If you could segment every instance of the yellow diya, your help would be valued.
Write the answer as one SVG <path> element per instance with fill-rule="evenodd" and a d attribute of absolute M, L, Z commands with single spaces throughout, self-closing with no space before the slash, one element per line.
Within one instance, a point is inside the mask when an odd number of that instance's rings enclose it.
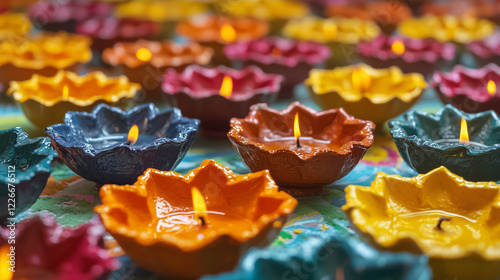
<path fill-rule="evenodd" d="M 498 279 L 500 273 L 500 186 L 493 182 L 470 182 L 450 172 L 443 166 L 428 173 L 409 178 L 379 173 L 370 187 L 357 186 L 351 185 L 346 188 L 346 204 L 343 208 L 348 218 L 364 236 L 380 248 L 395 251 L 406 251 L 414 253 L 426 253 L 429 257 L 429 262 L 433 270 L 434 279 Z"/>
<path fill-rule="evenodd" d="M 0 14 L 0 40 L 17 40 L 19 36 L 26 36 L 31 31 L 32 25 L 29 19 L 23 14 L 6 13 L 4 14 Z"/>
<path fill-rule="evenodd" d="M 420 38 L 433 38 L 439 41 L 445 42 L 450 41 L 463 44 L 483 39 L 494 32 L 494 23 L 489 21 L 466 16 L 458 17 L 447 15 L 439 16 L 427 15 L 420 18 L 411 18 L 400 23 L 399 30 L 400 33 L 406 36 L 419 39 Z"/>
<path fill-rule="evenodd" d="M 341 66 L 349 64 L 356 59 L 356 53 L 355 44 L 364 41 L 370 41 L 379 35 L 380 30 L 376 23 L 371 21 L 367 21 L 355 18 L 334 18 L 324 19 L 317 17 L 308 17 L 304 19 L 291 21 L 283 28 L 283 34 L 287 37 L 304 41 L 312 41 L 326 44 L 331 48 L 332 54 L 328 67 Z"/>
<path fill-rule="evenodd" d="M 10 87 L 7 94 L 12 96 L 20 105 L 27 118 L 34 124 L 42 128 L 58 123 L 62 123 L 66 112 L 69 111 L 84 111 L 89 112 L 98 104 L 104 103 L 125 108 L 135 96 L 137 92 L 141 88 L 139 84 L 129 82 L 128 78 L 124 76 L 114 77 L 108 77 L 101 72 L 93 72 L 84 76 L 80 76 L 72 72 L 60 70 L 55 76 L 47 77 L 34 74 L 30 80 L 22 81 L 14 81 L 10 83 Z"/>
<path fill-rule="evenodd" d="M 376 69 L 364 64 L 352 65 L 354 66 L 338 67 L 332 70 L 314 69 L 310 71 L 309 78 L 304 82 L 308 88 L 311 98 L 324 110 L 335 108 L 342 107 L 350 114 L 357 118 L 369 120 L 375 122 L 379 126 L 386 121 L 395 117 L 407 110 L 417 102 L 423 91 L 427 86 L 423 76 L 417 73 L 403 74 L 399 68 L 394 66 L 389 68 L 381 69 Z"/>

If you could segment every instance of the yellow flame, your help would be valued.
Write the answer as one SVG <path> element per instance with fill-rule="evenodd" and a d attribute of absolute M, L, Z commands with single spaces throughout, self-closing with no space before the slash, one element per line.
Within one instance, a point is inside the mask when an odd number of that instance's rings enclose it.
<path fill-rule="evenodd" d="M 462 117 L 461 121 L 461 125 L 460 134 L 459 143 L 469 145 L 469 137 L 467 124 L 466 120 Z"/>
<path fill-rule="evenodd" d="M 220 93 L 220 95 L 225 97 L 228 98 L 232 95 L 233 87 L 233 82 L 231 77 L 227 75 L 225 75 L 222 82 L 219 93 Z"/>
<path fill-rule="evenodd" d="M 10 260 L 8 254 L 10 253 L 10 249 L 9 246 L 5 245 L 0 248 L 0 279 L 2 279 L 9 280 L 13 278 L 13 273 L 10 269 L 9 271 L 10 266 L 8 262 L 6 262 Z"/>
<path fill-rule="evenodd" d="M 220 34 L 221 36 L 224 41 L 231 42 L 235 40 L 236 38 L 236 32 L 234 28 L 230 25 L 229 24 L 225 24 L 221 26 Z"/>
<path fill-rule="evenodd" d="M 192 195 L 194 214 L 194 218 L 198 220 L 202 220 L 200 218 L 204 219 L 204 221 L 206 221 L 207 211 L 205 200 L 200 192 L 196 187 L 192 187 Z"/>
<path fill-rule="evenodd" d="M 137 125 L 133 125 L 129 131 L 128 138 L 128 142 L 130 142 L 130 145 L 134 145 L 137 141 L 139 134 L 139 129 Z"/>
<path fill-rule="evenodd" d="M 63 96 L 62 94 L 63 99 L 68 99 L 69 95 L 69 89 L 67 85 L 66 84 L 63 88 Z"/>
<path fill-rule="evenodd" d="M 152 56 L 152 55 L 151 51 L 145 48 L 139 48 L 136 52 L 136 57 L 140 60 L 146 62 L 151 60 Z"/>
<path fill-rule="evenodd" d="M 294 124 L 294 135 L 295 139 L 298 139 L 301 135 L 299 123 L 299 118 L 298 111 L 295 115 Z"/>
<path fill-rule="evenodd" d="M 405 50 L 405 46 L 403 42 L 401 40 L 398 40 L 394 41 L 391 47 L 391 49 L 394 53 L 398 55 L 402 55 L 403 54 Z"/>
<path fill-rule="evenodd" d="M 365 91 L 369 89 L 371 85 L 371 76 L 367 73 L 360 67 L 353 69 L 352 78 L 352 83 L 354 88 L 361 92 Z"/>
<path fill-rule="evenodd" d="M 490 95 L 495 95 L 497 91 L 496 84 L 493 80 L 489 80 L 487 86 L 487 90 Z"/>

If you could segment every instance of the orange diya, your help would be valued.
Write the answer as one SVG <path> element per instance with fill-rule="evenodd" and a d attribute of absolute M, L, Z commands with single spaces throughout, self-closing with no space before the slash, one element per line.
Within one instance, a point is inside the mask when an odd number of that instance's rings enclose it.
<path fill-rule="evenodd" d="M 23 14 L 15 14 L 7 13 L 5 14 L 0 14 L 0 40 L 16 40 L 20 36 L 26 36 L 31 31 L 32 25 L 29 19 Z"/>
<path fill-rule="evenodd" d="M 280 192 L 267 170 L 251 174 L 239 175 L 211 160 L 206 160 L 201 165 L 184 176 L 175 172 L 149 169 L 140 177 L 134 185 L 106 185 L 102 187 L 100 193 L 103 205 L 95 208 L 96 212 L 100 214 L 106 228 L 124 250 L 138 265 L 172 279 L 195 279 L 208 274 L 216 274 L 233 269 L 240 257 L 253 247 L 268 246 L 278 235 L 282 226 L 297 205 L 297 201 L 286 193 Z"/>

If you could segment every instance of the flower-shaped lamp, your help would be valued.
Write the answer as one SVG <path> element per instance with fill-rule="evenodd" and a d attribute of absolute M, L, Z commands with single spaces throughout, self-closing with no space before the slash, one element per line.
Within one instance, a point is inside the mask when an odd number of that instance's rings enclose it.
<path fill-rule="evenodd" d="M 208 69 L 197 66 L 188 66 L 183 72 L 179 73 L 172 69 L 168 70 L 164 77 L 162 87 L 173 106 L 180 108 L 183 114 L 189 117 L 200 119 L 202 133 L 209 137 L 224 137 L 229 129 L 229 122 L 232 117 L 243 117 L 247 115 L 252 104 L 272 101 L 279 90 L 284 76 L 273 74 L 266 74 L 257 67 L 253 66 L 238 70 L 222 67 Z M 224 84 L 232 84 L 232 91 L 223 96 L 221 92 Z"/>
<path fill-rule="evenodd" d="M 348 218 L 362 234 L 378 247 L 385 250 L 423 253 L 429 256 L 429 263 L 433 271 L 433 279 L 498 279 L 500 262 L 500 186 L 492 182 L 469 182 L 451 172 L 443 166 L 413 178 L 407 178 L 379 173 L 370 187 L 350 185 L 346 189 L 346 203 L 343 208 Z"/>
<path fill-rule="evenodd" d="M 393 66 L 389 68 L 379 70 L 363 64 L 336 68 L 332 70 L 327 70 L 315 69 L 311 70 L 309 78 L 305 82 L 311 97 L 318 105 L 324 109 L 343 107 L 347 113 L 351 114 L 358 118 L 370 120 L 374 122 L 382 128 L 384 122 L 399 115 L 411 107 L 417 102 L 423 91 L 427 86 L 422 75 L 415 73 L 407 74 L 403 74 L 399 68 Z"/>
<path fill-rule="evenodd" d="M 19 38 L 27 35 L 31 31 L 32 25 L 28 18 L 23 14 L 4 13 L 6 14 L 0 14 L 0 41 L 5 40 L 15 40 Z"/>
<path fill-rule="evenodd" d="M 468 51 L 471 52 L 476 62 L 480 66 L 485 66 L 488 64 L 492 63 L 500 65 L 500 32 L 495 32 L 494 34 L 482 40 L 475 41 L 470 43 L 466 46 Z"/>
<path fill-rule="evenodd" d="M 91 113 L 81 112 L 67 112 L 64 124 L 57 124 L 46 128 L 45 131 L 52 140 L 52 144 L 62 160 L 67 164 L 70 169 L 85 179 L 101 184 L 111 183 L 116 184 L 126 184 L 133 183 L 147 168 L 154 168 L 162 170 L 171 170 L 178 165 L 187 152 L 197 132 L 198 120 L 183 117 L 177 107 L 160 111 L 152 104 L 144 104 L 126 112 L 114 107 L 103 104 L 96 106 Z M 129 132 L 135 124 L 138 129 L 138 137 L 135 143 L 130 143 Z"/>
<path fill-rule="evenodd" d="M 114 185 L 105 185 L 101 190 L 102 205 L 95 208 L 96 212 L 100 214 L 106 228 L 122 248 L 138 265 L 161 274 L 170 279 L 196 279 L 204 275 L 232 270 L 240 258 L 252 247 L 263 247 L 272 243 L 297 204 L 297 200 L 283 192 L 278 192 L 278 188 L 267 171 L 242 175 L 236 175 L 228 169 L 211 160 L 206 160 L 201 165 L 184 176 L 174 172 L 164 172 L 149 168 L 133 185 L 122 186 Z M 195 202 L 206 206 L 202 212 L 196 208 Z M 199 194 L 194 202 L 195 193 Z"/>
<path fill-rule="evenodd" d="M 454 173 L 461 176 L 470 181 L 500 181 L 500 174 L 495 163 L 500 160 L 500 136 L 497 132 L 500 126 L 500 118 L 492 111 L 475 114 L 469 114 L 447 105 L 435 114 L 416 111 L 407 113 L 401 121 L 390 121 L 391 133 L 401 156 L 408 165 L 420 174 L 426 173 L 440 166 L 444 166 Z M 463 130 L 462 119 L 466 122 L 469 144 L 461 143 L 460 134 Z"/>
<path fill-rule="evenodd" d="M 244 119 L 231 119 L 231 130 L 227 134 L 237 152 L 245 164 L 254 172 L 268 169 L 276 183 L 285 190 L 297 196 L 315 194 L 323 191 L 323 186 L 330 184 L 346 175 L 355 167 L 366 151 L 373 143 L 373 135 L 372 131 L 375 127 L 372 122 L 357 119 L 345 113 L 344 109 L 334 109 L 321 112 L 317 112 L 295 101 L 289 107 L 282 111 L 278 111 L 270 108 L 265 104 L 252 105 L 250 114 Z M 296 124 L 300 133 L 297 142 L 296 131 Z"/>
<path fill-rule="evenodd" d="M 266 73 L 273 73 L 285 76 L 285 81 L 281 88 L 279 96 L 281 98 L 291 97 L 295 86 L 305 80 L 308 76 L 309 71 L 315 66 L 325 62 L 330 56 L 330 51 L 328 47 L 319 43 L 292 40 L 276 37 L 268 37 L 246 42 L 242 42 L 228 45 L 224 48 L 224 52 L 227 57 L 234 61 L 242 62 L 244 66 L 256 65 Z M 293 67 L 293 71 L 289 70 Z"/>
<path fill-rule="evenodd" d="M 107 77 L 101 72 L 93 72 L 79 77 L 76 73 L 61 70 L 55 76 L 49 77 L 40 76 L 36 74 L 29 80 L 17 82 L 11 82 L 7 95 L 12 95 L 15 101 L 19 103 L 24 113 L 29 120 L 40 128 L 44 128 L 50 125 L 63 122 L 66 111 L 84 111 L 88 112 L 93 109 L 95 105 L 103 103 L 116 105 L 126 108 L 134 97 L 140 88 L 139 84 L 129 82 L 126 76 L 112 77 Z"/>
<path fill-rule="evenodd" d="M 12 218 L 26 210 L 33 205 L 40 195 L 45 187 L 48 178 L 51 172 L 51 164 L 56 154 L 50 145 L 49 138 L 41 138 L 29 139 L 27 134 L 20 128 L 14 128 L 0 131 L 0 194 L 1 204 L 5 206 L 0 210 L 0 223 L 5 223 L 8 218 Z"/>

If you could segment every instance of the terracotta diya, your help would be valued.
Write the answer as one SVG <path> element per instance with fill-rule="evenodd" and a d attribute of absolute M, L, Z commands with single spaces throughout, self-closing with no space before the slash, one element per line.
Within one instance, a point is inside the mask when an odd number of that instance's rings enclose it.
<path fill-rule="evenodd" d="M 472 69 L 459 65 L 455 66 L 451 72 L 447 73 L 437 72 L 433 74 L 432 84 L 442 102 L 446 104 L 450 104 L 457 108 L 470 113 L 475 113 L 489 110 L 493 110 L 500 115 L 500 95 L 497 89 L 497 85 L 500 85 L 500 67 L 495 64 L 490 64 L 480 69 Z"/>
<path fill-rule="evenodd" d="M 500 160 L 500 136 L 496 132 L 500 126 L 500 119 L 492 110 L 476 114 L 469 114 L 447 105 L 435 114 L 415 111 L 406 114 L 402 121 L 390 121 L 391 133 L 401 156 L 406 163 L 417 172 L 422 174 L 440 166 L 444 166 L 454 173 L 470 181 L 500 181 L 500 174 L 495 163 Z"/>
<path fill-rule="evenodd" d="M 170 279 L 196 279 L 209 274 L 215 274 L 231 270 L 235 267 L 240 257 L 253 247 L 262 247 L 271 244 L 278 235 L 282 226 L 290 216 L 297 204 L 297 200 L 283 192 L 278 192 L 278 188 L 267 170 L 251 174 L 239 175 L 211 160 L 206 160 L 201 165 L 184 176 L 174 172 L 164 172 L 149 168 L 133 185 L 120 186 L 116 185 L 104 185 L 100 193 L 103 205 L 95 208 L 96 212 L 100 214 L 106 228 L 128 255 L 140 266 L 160 274 Z"/>
<path fill-rule="evenodd" d="M 51 172 L 51 164 L 56 154 L 50 145 L 49 138 L 41 138 L 29 139 L 27 134 L 20 127 L 7 130 L 0 130 L 0 169 L 0 200 L 3 206 L 0 210 L 0 223 L 3 224 L 7 223 L 8 219 L 14 219 L 16 215 L 20 214 L 31 207 L 39 197 L 45 187 L 48 178 Z"/>
<path fill-rule="evenodd" d="M 146 93 L 147 97 L 155 99 L 159 99 L 161 92 L 161 84 L 162 78 L 167 68 L 171 68 L 177 71 L 182 71 L 190 64 L 207 65 L 211 60 L 214 52 L 211 48 L 202 46 L 196 43 L 190 43 L 180 44 L 170 41 L 157 42 L 155 41 L 139 40 L 135 42 L 116 43 L 112 48 L 105 49 L 102 55 L 103 61 L 113 66 L 120 66 L 124 74 L 132 81 L 141 84 L 143 89 Z"/>
<path fill-rule="evenodd" d="M 309 71 L 315 66 L 319 66 L 328 59 L 330 55 L 330 51 L 327 46 L 313 42 L 295 41 L 277 37 L 268 37 L 247 42 L 243 42 L 229 45 L 224 48 L 224 52 L 228 58 L 236 63 L 241 63 L 245 66 L 255 65 L 261 69 L 266 73 L 273 73 L 285 76 L 285 81 L 281 88 L 279 95 L 280 98 L 288 98 L 292 96 L 294 92 L 294 87 L 305 80 L 308 76 Z M 293 71 L 289 70 L 293 67 Z"/>
<path fill-rule="evenodd" d="M 126 108 L 130 103 L 140 89 L 139 84 L 129 82 L 128 78 L 124 76 L 114 77 L 107 77 L 101 72 L 95 72 L 80 76 L 74 73 L 60 70 L 55 76 L 49 77 L 41 76 L 37 74 L 33 75 L 30 80 L 24 81 L 14 81 L 10 83 L 10 87 L 6 94 L 13 96 L 14 100 L 19 104 L 27 118 L 34 124 L 41 128 L 43 128 L 63 121 L 66 112 L 71 111 L 90 111 L 99 103 L 112 104 Z"/>
<path fill-rule="evenodd" d="M 301 196 L 315 194 L 323 192 L 323 187 L 330 184 L 346 175 L 355 167 L 366 151 L 374 143 L 372 130 L 376 127 L 372 122 L 357 119 L 347 114 L 342 108 L 318 112 L 295 101 L 283 111 L 277 111 L 264 104 L 253 105 L 249 115 L 243 119 L 232 118 L 231 123 L 231 129 L 227 135 L 238 154 L 246 165 L 254 172 L 267 169 L 280 188 L 296 196 Z"/>
<path fill-rule="evenodd" d="M 223 49 L 225 45 L 233 43 L 253 40 L 267 35 L 269 24 L 265 21 L 243 18 L 233 18 L 214 16 L 203 17 L 184 20 L 178 24 L 176 30 L 177 34 L 184 36 L 203 45 L 214 49 L 214 56 L 212 62 L 216 65 L 223 65 L 230 66 L 230 60 L 224 54 Z"/>
<path fill-rule="evenodd" d="M 492 182 L 470 182 L 450 172 L 443 166 L 413 178 L 407 178 L 379 173 L 370 187 L 350 185 L 346 189 L 346 205 L 342 206 L 348 218 L 362 235 L 368 238 L 371 243 L 384 250 L 409 252 L 428 255 L 434 279 L 498 279 L 500 262 L 500 186 Z"/>
<path fill-rule="evenodd" d="M 111 183 L 116 184 L 131 184 L 148 168 L 156 168 L 162 170 L 170 170 L 175 168 L 180 162 L 191 145 L 197 132 L 199 121 L 183 117 L 178 108 L 171 108 L 160 112 L 152 103 L 137 106 L 128 111 L 123 111 L 116 107 L 100 104 L 91 113 L 81 112 L 68 112 L 65 117 L 64 124 L 57 124 L 48 127 L 44 130 L 52 140 L 53 145 L 59 156 L 71 170 L 85 179 L 101 184 Z"/>
<path fill-rule="evenodd" d="M 495 64 L 500 65 L 500 32 L 495 32 L 494 34 L 482 40 L 475 41 L 467 44 L 466 47 L 468 51 L 472 54 L 476 63 L 481 67 L 485 66 L 491 63 Z"/>
<path fill-rule="evenodd" d="M 478 0 L 480 1 L 475 1 L 472 9 L 474 10 L 477 16 L 477 17 L 491 21 L 498 25 L 500 24 L 500 1 L 496 0 L 490 1 Z"/>
<path fill-rule="evenodd" d="M 0 41 L 5 40 L 19 40 L 19 37 L 23 37 L 28 35 L 32 28 L 32 25 L 28 18 L 23 14 L 6 13 L 4 14 L 0 14 Z"/>
<path fill-rule="evenodd" d="M 180 109 L 185 116 L 201 120 L 200 129 L 204 136 L 215 138 L 224 137 L 229 129 L 230 119 L 234 117 L 243 117 L 247 115 L 252 104 L 273 101 L 279 91 L 284 78 L 280 75 L 272 74 L 266 74 L 254 66 L 247 67 L 241 70 L 230 69 L 222 66 L 210 69 L 194 65 L 186 68 L 183 72 L 179 73 L 172 69 L 167 70 L 163 80 L 162 87 L 171 105 Z"/>
<path fill-rule="evenodd" d="M 422 15 L 428 14 L 436 16 L 443 16 L 450 15 L 459 17 L 464 16 L 477 17 L 476 12 L 473 7 L 478 4 L 476 0 L 474 4 L 472 1 L 452 0 L 451 1 L 435 2 L 429 2 L 422 6 L 421 13 Z"/>
<path fill-rule="evenodd" d="M 420 39 L 406 38 L 397 36 L 391 37 L 382 35 L 369 42 L 362 42 L 357 45 L 358 52 L 364 62 L 376 68 L 387 68 L 393 66 L 397 66 L 405 73 L 420 73 L 425 77 L 431 75 L 434 71 L 444 66 L 446 62 L 450 62 L 455 58 L 456 52 L 456 48 L 453 44 L 449 43 L 440 42 L 433 39 Z"/>
<path fill-rule="evenodd" d="M 405 74 L 397 67 L 393 67 L 382 69 L 376 69 L 364 64 L 352 65 L 354 66 L 339 67 L 332 70 L 327 70 L 315 69 L 311 70 L 309 77 L 305 82 L 311 97 L 322 109 L 328 109 L 342 107 L 350 114 L 358 118 L 371 120 L 381 128 L 386 121 L 399 115 L 414 105 L 419 99 L 423 91 L 427 86 L 422 75 L 417 73 Z"/>

